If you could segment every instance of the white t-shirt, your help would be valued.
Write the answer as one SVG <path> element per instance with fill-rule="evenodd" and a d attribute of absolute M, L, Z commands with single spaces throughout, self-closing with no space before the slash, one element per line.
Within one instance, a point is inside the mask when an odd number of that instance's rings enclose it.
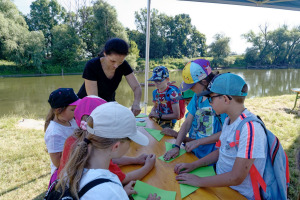
<path fill-rule="evenodd" d="M 251 113 L 246 108 L 241 115 L 231 124 L 229 125 L 230 120 L 228 116 L 225 120 L 220 138 L 221 144 L 219 151 L 219 158 L 216 167 L 217 174 L 221 174 L 232 171 L 232 170 L 236 157 L 244 158 L 249 159 L 255 159 L 254 164 L 261 175 L 263 175 L 264 170 L 266 161 L 267 149 L 267 141 L 265 132 L 262 126 L 257 122 L 249 122 L 244 125 L 241 130 L 238 148 L 229 146 L 229 142 L 230 143 L 235 141 L 235 132 L 237 127 L 244 117 L 255 116 Z M 251 182 L 250 175 L 248 174 L 244 181 L 238 186 L 229 186 L 233 189 L 236 190 L 243 195 L 248 199 L 254 199 L 254 195 Z"/>
<path fill-rule="evenodd" d="M 101 199 L 110 200 L 127 200 L 129 199 L 118 177 L 107 169 L 84 169 L 84 174 L 81 179 L 80 184 L 79 191 L 87 184 L 92 181 L 96 179 L 101 178 L 109 179 L 114 182 L 106 182 L 98 185 L 92 188 L 81 197 L 80 200 L 97 200 Z"/>
<path fill-rule="evenodd" d="M 71 126 L 65 126 L 58 123 L 54 121 L 51 121 L 46 130 L 45 136 L 44 137 L 48 152 L 49 153 L 53 153 L 62 152 L 64 147 L 64 144 L 67 138 L 73 134 L 75 129 L 78 128 L 78 127 L 75 120 L 73 118 L 70 122 Z M 51 165 L 50 163 L 51 169 L 51 175 L 53 174 L 56 168 L 50 159 Z"/>

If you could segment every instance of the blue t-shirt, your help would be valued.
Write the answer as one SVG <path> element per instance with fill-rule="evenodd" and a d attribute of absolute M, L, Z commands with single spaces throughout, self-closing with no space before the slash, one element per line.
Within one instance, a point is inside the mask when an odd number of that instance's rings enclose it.
<path fill-rule="evenodd" d="M 212 107 L 207 99 L 203 102 L 202 101 L 203 97 L 198 97 L 195 93 L 192 99 L 187 108 L 190 114 L 194 116 L 194 119 L 192 125 L 193 131 L 194 132 L 190 133 L 192 139 L 193 138 L 200 139 L 211 135 L 220 131 L 221 131 L 222 125 L 227 115 L 222 113 L 219 120 L 212 108 Z M 215 144 L 208 144 L 206 145 L 201 145 L 197 148 L 193 150 L 193 151 L 198 158 L 200 158 L 204 157 L 210 153 L 215 150 Z M 197 99 L 199 99 L 198 102 L 198 107 L 197 104 Z M 221 125 L 220 121 L 221 119 L 222 124 Z"/>

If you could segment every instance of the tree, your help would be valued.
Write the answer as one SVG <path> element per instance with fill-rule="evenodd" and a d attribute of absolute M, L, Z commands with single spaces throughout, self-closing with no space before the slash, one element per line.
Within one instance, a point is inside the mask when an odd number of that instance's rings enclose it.
<path fill-rule="evenodd" d="M 216 34 L 214 37 L 215 41 L 211 43 L 210 47 L 209 45 L 210 51 L 210 53 L 214 58 L 212 62 L 212 66 L 215 67 L 224 66 L 222 67 L 227 67 L 231 64 L 228 59 L 226 59 L 229 55 L 231 51 L 230 50 L 229 41 L 230 43 L 230 38 L 222 34 Z"/>
<path fill-rule="evenodd" d="M 35 0 L 30 6 L 31 10 L 29 15 L 27 15 L 26 20 L 30 31 L 42 31 L 45 37 L 46 45 L 45 43 L 46 48 L 47 56 L 51 55 L 50 49 L 51 49 L 52 42 L 52 38 L 51 29 L 62 22 L 65 16 L 65 9 L 62 7 L 60 5 L 56 0 Z"/>
<path fill-rule="evenodd" d="M 53 43 L 51 51 L 52 51 L 52 61 L 56 63 L 62 64 L 64 66 L 70 66 L 76 61 L 81 60 L 82 56 L 84 53 L 83 49 L 84 49 L 83 43 L 82 41 L 76 33 L 75 29 L 72 27 L 68 25 L 65 24 L 54 26 L 51 32 L 53 36 Z"/>

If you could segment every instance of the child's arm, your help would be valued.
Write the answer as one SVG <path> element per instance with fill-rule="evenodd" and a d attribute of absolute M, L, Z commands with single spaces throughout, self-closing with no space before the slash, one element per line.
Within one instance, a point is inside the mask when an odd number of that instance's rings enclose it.
<path fill-rule="evenodd" d="M 180 163 L 175 165 L 174 172 L 178 174 L 181 174 L 189 172 L 197 168 L 204 166 L 208 166 L 208 165 L 216 163 L 218 159 L 219 155 L 219 149 L 217 149 L 206 156 L 191 163 Z"/>
<path fill-rule="evenodd" d="M 191 152 L 194 149 L 200 146 L 201 145 L 216 143 L 218 141 L 221 134 L 221 131 L 218 132 L 210 136 L 203 138 L 191 141 L 186 143 L 185 149 L 187 152 Z"/>
<path fill-rule="evenodd" d="M 214 176 L 206 177 L 199 177 L 195 175 L 186 173 L 182 174 L 179 174 L 176 178 L 180 184 L 185 184 L 192 185 L 198 187 L 222 187 L 239 185 L 242 183 L 249 173 L 249 171 L 255 159 L 251 159 L 241 158 L 237 157 L 235 161 L 233 166 L 232 171 L 222 174 Z"/>
<path fill-rule="evenodd" d="M 121 158 L 117 158 L 113 159 L 112 160 L 113 163 L 119 165 L 119 166 L 126 165 L 138 164 L 142 165 L 145 164 L 146 159 L 148 155 L 146 154 L 141 154 L 141 155 L 137 157 L 133 157 L 123 156 Z"/>
<path fill-rule="evenodd" d="M 145 164 L 144 166 L 137 170 L 132 171 L 128 173 L 127 173 L 125 178 L 122 182 L 123 185 L 128 183 L 133 180 L 139 180 L 141 179 L 151 171 L 154 166 L 156 161 L 156 157 L 155 154 L 149 154 L 146 159 Z"/>
<path fill-rule="evenodd" d="M 156 113 L 157 107 L 156 103 L 152 108 L 150 113 L 149 116 L 150 117 L 160 118 L 159 117 L 158 113 Z"/>
<path fill-rule="evenodd" d="M 58 152 L 56 153 L 50 153 L 49 152 L 52 163 L 56 166 L 54 167 L 58 168 L 59 167 L 60 161 L 62 154 L 62 152 Z"/>
<path fill-rule="evenodd" d="M 186 119 L 182 125 L 179 131 L 175 144 L 179 146 L 181 145 L 181 143 L 185 137 L 186 133 L 190 130 L 191 125 L 194 118 L 194 116 L 189 113 Z M 171 160 L 169 159 L 173 158 L 177 157 L 179 153 L 179 149 L 175 147 L 175 148 L 172 149 L 165 154 L 164 157 L 165 160 Z"/>
<path fill-rule="evenodd" d="M 174 103 L 176 104 L 172 104 L 172 109 L 173 113 L 169 114 L 163 114 L 161 117 L 161 119 L 168 120 L 178 119 L 180 116 L 179 103 Z"/>

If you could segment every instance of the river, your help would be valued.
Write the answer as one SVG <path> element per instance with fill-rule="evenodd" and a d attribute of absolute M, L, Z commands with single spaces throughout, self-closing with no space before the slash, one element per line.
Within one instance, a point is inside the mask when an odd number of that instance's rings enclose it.
<path fill-rule="evenodd" d="M 68 87 L 73 87 L 76 93 L 82 84 L 83 80 L 80 75 L 72 75 L 68 76 L 58 76 L 36 77 L 10 78 L 0 78 L 0 116 L 8 114 L 14 114 L 23 115 L 27 117 L 34 116 L 34 117 L 45 118 L 46 115 L 50 107 L 47 101 L 50 93 L 57 88 Z M 248 98 L 267 96 L 274 96 L 288 94 L 292 94 L 291 88 L 300 88 L 300 69 L 283 69 L 261 70 L 231 69 L 227 69 L 225 70 L 220 70 L 221 73 L 228 72 L 236 73 L 244 78 L 249 87 Z M 121 104 L 128 107 L 131 106 L 133 99 L 133 93 L 126 81 L 124 77 L 116 93 L 116 100 Z M 170 72 L 170 81 L 176 81 L 175 85 L 179 86 L 182 80 L 181 71 Z M 152 92 L 156 87 L 149 87 L 148 96 L 148 105 L 152 105 Z M 144 73 L 137 73 L 136 75 L 139 82 L 144 82 Z M 143 101 L 144 94 L 143 93 L 142 100 Z M 152 75 L 149 72 L 149 77 Z"/>

